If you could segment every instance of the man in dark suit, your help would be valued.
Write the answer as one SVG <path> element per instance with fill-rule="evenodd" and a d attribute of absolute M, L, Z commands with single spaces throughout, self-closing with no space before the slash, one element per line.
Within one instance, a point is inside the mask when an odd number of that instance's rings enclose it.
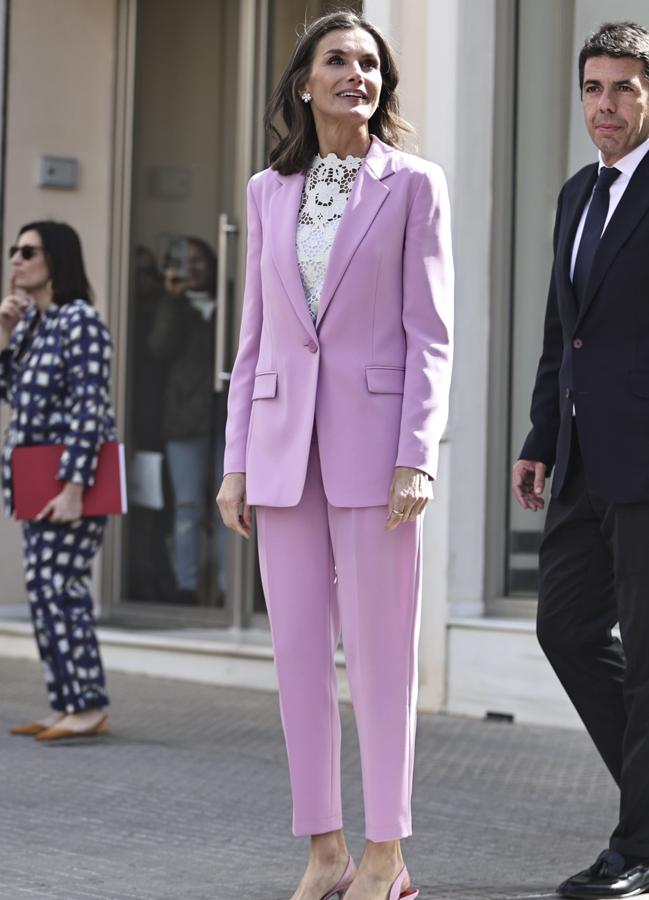
<path fill-rule="evenodd" d="M 649 29 L 630 23 L 607 24 L 586 41 L 579 58 L 580 87 L 587 130 L 599 151 L 599 163 L 585 167 L 565 183 L 559 197 L 554 234 L 554 259 L 545 322 L 543 347 L 531 407 L 532 428 L 513 470 L 513 490 L 521 507 L 541 510 L 546 476 L 555 469 L 541 552 L 538 640 L 621 790 L 620 819 L 606 848 L 593 865 L 559 885 L 558 894 L 570 897 L 624 897 L 649 890 Z M 621 642 L 610 632 L 619 622 Z"/>

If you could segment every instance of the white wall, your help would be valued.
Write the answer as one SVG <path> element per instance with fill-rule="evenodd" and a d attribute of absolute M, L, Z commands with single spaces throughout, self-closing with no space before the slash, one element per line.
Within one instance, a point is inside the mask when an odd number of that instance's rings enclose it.
<path fill-rule="evenodd" d="M 486 510 L 486 487 L 487 403 L 490 295 L 491 188 L 493 112 L 493 74 L 495 43 L 495 1 L 487 0 L 415 0 L 406 4 L 393 0 L 369 0 L 364 5 L 366 15 L 383 27 L 397 49 L 402 76 L 400 94 L 403 113 L 418 129 L 420 155 L 441 163 L 447 175 L 451 195 L 456 273 L 456 349 L 450 425 L 449 522 L 448 596 L 455 612 L 478 613 L 483 609 L 484 575 L 484 533 Z"/>
<path fill-rule="evenodd" d="M 456 266 L 456 347 L 450 430 L 451 442 L 449 598 L 452 613 L 463 614 L 483 611 L 484 589 L 487 458 L 487 433 L 491 274 L 490 270 L 492 197 L 491 183 L 494 109 L 493 80 L 495 45 L 495 2 L 491 0 L 464 0 L 447 5 L 457 8 L 458 16 L 455 26 L 455 46 L 447 49 L 455 58 L 455 70 L 445 67 L 432 78 L 430 112 L 433 122 L 437 125 L 437 96 L 453 90 L 448 109 L 455 114 L 454 163 L 452 171 L 452 197 L 454 205 L 454 250 Z M 440 47 L 444 45 L 444 35 L 438 35 Z M 432 4 L 437 17 L 438 4 Z"/>
<path fill-rule="evenodd" d="M 11 4 L 9 44 L 5 201 L 3 259 L 21 224 L 35 218 L 53 218 L 69 222 L 81 233 L 89 276 L 95 290 L 98 308 L 105 314 L 108 306 L 108 276 L 112 191 L 111 178 L 115 36 L 117 0 L 47 0 L 22 0 Z M 24 596 L 19 528 L 16 523 L 0 519 L 0 604 L 14 604 Z M 74 191 L 46 190 L 36 187 L 36 163 L 41 153 L 80 159 L 80 188 Z"/>
<path fill-rule="evenodd" d="M 418 153 L 441 164 L 448 178 L 453 214 L 454 253 L 456 266 L 456 349 L 451 417 L 438 490 L 439 505 L 428 517 L 425 533 L 425 583 L 421 649 L 422 707 L 439 705 L 444 695 L 444 631 L 449 603 L 465 612 L 481 612 L 483 605 L 488 363 L 489 337 L 491 192 L 495 0 L 412 0 L 406 4 L 395 0 L 365 0 L 364 14 L 383 29 L 396 50 L 401 72 L 400 96 L 403 115 L 418 129 Z"/>
<path fill-rule="evenodd" d="M 44 3 L 40 0 L 21 0 L 12 4 L 10 20 L 5 201 L 5 243 L 12 243 L 20 225 L 31 218 L 51 217 L 67 221 L 80 231 L 89 275 L 96 292 L 98 306 L 104 313 L 107 308 L 110 220 L 112 193 L 111 177 L 115 36 L 117 0 L 58 0 Z M 35 177 L 37 161 L 41 154 L 74 157 L 80 161 L 80 187 L 76 192 L 37 188 Z"/>
<path fill-rule="evenodd" d="M 21 554 L 21 537 L 19 528 L 3 520 L 0 513 L 0 607 L 22 603 L 25 595 L 22 568 L 19 562 Z M 5 38 L 4 29 L 6 18 L 6 2 L 0 2 L 0 72 L 4 72 L 4 54 Z M 0 412 L 0 436 L 4 434 L 8 421 L 8 409 L 3 403 Z"/>

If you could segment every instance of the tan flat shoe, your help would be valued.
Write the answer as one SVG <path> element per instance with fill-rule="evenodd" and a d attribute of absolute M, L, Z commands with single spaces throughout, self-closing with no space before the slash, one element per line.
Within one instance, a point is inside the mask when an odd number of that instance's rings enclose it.
<path fill-rule="evenodd" d="M 59 727 L 55 726 L 40 732 L 35 735 L 36 741 L 50 741 L 98 735 L 110 732 L 110 723 L 107 715 L 104 715 L 96 725 L 80 730 Z"/>
<path fill-rule="evenodd" d="M 31 723 L 21 724 L 10 727 L 9 732 L 14 735 L 35 736 L 47 730 L 47 726 L 37 722 L 33 722 Z"/>

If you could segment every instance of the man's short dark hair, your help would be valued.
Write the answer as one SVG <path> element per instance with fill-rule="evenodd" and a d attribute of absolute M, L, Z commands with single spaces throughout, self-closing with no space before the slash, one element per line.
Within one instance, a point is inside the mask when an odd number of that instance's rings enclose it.
<path fill-rule="evenodd" d="M 589 58 L 601 56 L 608 56 L 616 58 L 629 57 L 643 62 L 645 79 L 649 80 L 649 29 L 636 23 L 630 22 L 621 22 L 617 23 L 605 23 L 592 35 L 585 42 L 580 53 L 578 62 L 580 91 L 583 87 L 585 63 Z"/>

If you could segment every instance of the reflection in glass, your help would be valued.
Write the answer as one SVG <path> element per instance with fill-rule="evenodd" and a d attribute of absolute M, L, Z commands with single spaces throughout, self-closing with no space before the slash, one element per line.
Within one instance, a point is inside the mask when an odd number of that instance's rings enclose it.
<path fill-rule="evenodd" d="M 225 395 L 213 392 L 213 381 L 216 311 L 216 256 L 209 242 L 195 236 L 183 236 L 170 240 L 158 269 L 154 254 L 142 246 L 136 249 L 134 295 L 134 334 L 132 438 L 129 594 L 133 599 L 192 605 L 224 605 L 226 588 L 226 536 L 214 503 L 216 487 L 222 477 L 223 433 L 225 414 Z"/>
<path fill-rule="evenodd" d="M 239 212 L 245 204 L 245 181 L 252 172 L 237 173 L 237 161 L 248 155 L 240 140 L 257 140 L 257 126 L 245 120 L 246 98 L 255 93 L 256 122 L 293 46 L 300 23 L 324 11 L 324 0 L 269 0 L 267 28 L 245 15 L 246 5 L 236 0 L 187 0 L 180 10 L 177 0 L 137 0 L 131 220 L 132 259 L 127 323 L 126 422 L 130 510 L 121 530 L 121 594 L 135 616 L 146 620 L 219 624 L 264 624 L 264 604 L 259 582 L 254 545 L 228 540 L 215 510 L 214 495 L 221 473 L 226 397 L 213 391 L 215 338 L 223 338 L 227 359 L 233 359 L 243 286 L 233 284 L 245 255 L 245 229 Z M 215 279 L 218 267 L 226 274 L 228 319 L 232 334 L 216 335 Z M 215 258 L 221 213 L 241 229 L 228 246 L 229 260 Z M 254 44 L 258 56 L 241 61 L 240 52 L 250 53 Z M 202 615 L 191 615 L 197 605 Z"/>
<path fill-rule="evenodd" d="M 235 0 L 187 0 L 179 17 L 177 0 L 138 0 L 133 137 L 131 228 L 132 249 L 127 331 L 128 336 L 126 444 L 129 474 L 130 511 L 122 530 L 122 588 L 125 602 L 152 606 L 219 609 L 225 622 L 227 573 L 226 538 L 213 501 L 222 463 L 225 396 L 214 392 L 214 354 L 216 335 L 216 279 L 218 262 L 215 251 L 220 213 L 233 209 L 240 4 Z"/>
<path fill-rule="evenodd" d="M 214 251 L 206 241 L 196 237 L 185 237 L 171 241 L 163 260 L 164 291 L 156 308 L 147 342 L 147 349 L 153 358 L 165 364 L 166 374 L 163 397 L 162 432 L 164 455 L 170 482 L 173 511 L 173 555 L 176 584 L 176 602 L 198 604 L 200 559 L 203 539 L 214 536 L 213 549 L 216 555 L 212 568 L 221 594 L 225 594 L 224 565 L 224 530 L 216 511 L 213 498 L 222 474 L 224 405 L 222 394 L 215 394 L 213 387 L 216 300 L 215 295 L 217 261 Z"/>
<path fill-rule="evenodd" d="M 169 514 L 165 507 L 162 462 L 163 441 L 162 420 L 167 370 L 163 362 L 155 358 L 147 348 L 147 338 L 163 292 L 163 280 L 153 252 L 144 246 L 137 246 L 135 250 L 132 299 L 131 339 L 135 352 L 131 354 L 130 402 L 131 408 L 129 442 L 132 448 L 129 469 L 129 594 L 146 601 L 170 602 L 174 592 L 174 578 L 168 553 Z"/>
<path fill-rule="evenodd" d="M 547 291 L 553 257 L 552 236 L 556 197 L 566 176 L 569 102 L 572 74 L 571 5 L 555 0 L 540 4 L 526 0 L 520 4 L 517 25 L 518 64 L 516 101 L 515 232 L 514 240 L 511 381 L 511 463 L 517 458 L 529 426 L 530 401 L 542 342 Z M 538 555 L 545 519 L 545 513 L 532 513 L 519 507 L 509 487 L 509 533 L 506 586 L 508 595 L 535 598 L 538 591 Z M 558 97 L 558 102 L 540 107 L 536 100 L 540 90 L 544 96 Z"/>

